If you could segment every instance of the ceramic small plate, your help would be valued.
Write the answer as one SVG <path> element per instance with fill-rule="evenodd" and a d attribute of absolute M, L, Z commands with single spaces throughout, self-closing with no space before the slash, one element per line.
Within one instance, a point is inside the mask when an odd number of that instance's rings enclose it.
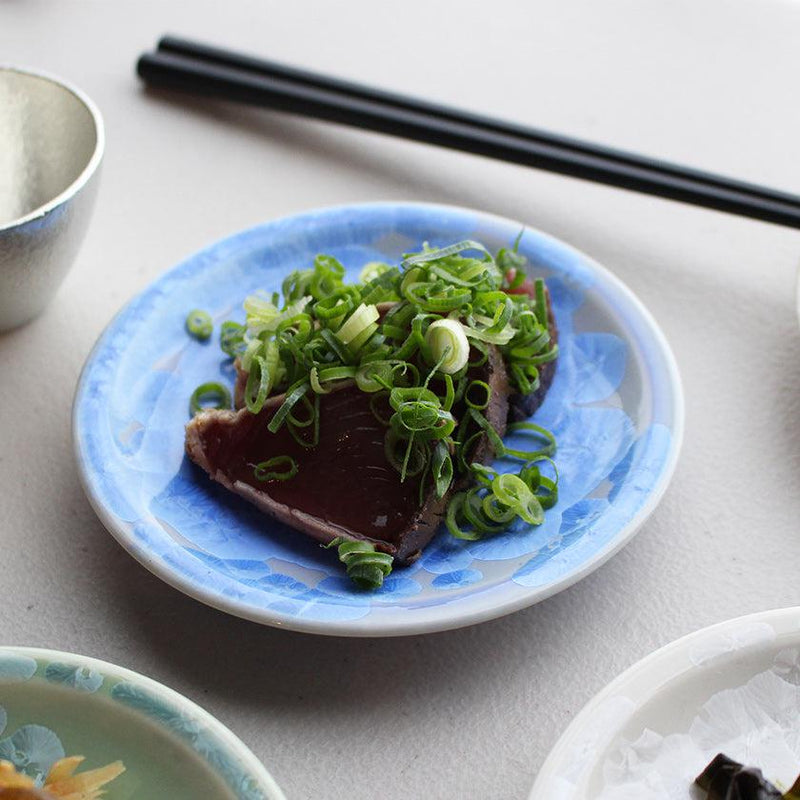
<path fill-rule="evenodd" d="M 487 620 L 528 606 L 578 581 L 623 546 L 656 506 L 674 470 L 683 430 L 683 401 L 677 369 L 665 339 L 648 312 L 621 282 L 587 257 L 551 237 L 526 228 L 519 248 L 549 287 L 560 332 L 560 353 L 555 380 L 535 420 L 557 434 L 561 497 L 540 528 L 518 527 L 505 534 L 474 543 L 456 541 L 442 530 L 412 567 L 396 569 L 379 592 L 363 592 L 349 582 L 332 552 L 266 516 L 211 481 L 184 457 L 184 426 L 188 420 L 188 399 L 197 385 L 213 379 L 233 383 L 232 369 L 214 341 L 204 344 L 191 339 L 184 330 L 185 315 L 194 307 L 209 310 L 217 325 L 228 318 L 243 320 L 242 300 L 255 290 L 278 291 L 283 277 L 292 269 L 309 267 L 317 253 L 332 254 L 346 266 L 353 281 L 364 264 L 376 260 L 397 262 L 403 253 L 471 237 L 494 249 L 513 244 L 523 224 L 463 209 L 431 205 L 384 203 L 326 209 L 272 222 L 222 240 L 166 273 L 122 310 L 105 331 L 88 360 L 78 387 L 74 410 L 74 435 L 79 468 L 89 500 L 108 529 L 142 564 L 180 590 L 215 607 L 258 622 L 316 633 L 371 636 L 413 634 L 448 629 Z"/>
<path fill-rule="evenodd" d="M 79 773 L 122 760 L 126 771 L 106 786 L 106 800 L 135 800 L 139 798 L 168 798 L 178 800 L 285 800 L 284 795 L 258 760 L 227 728 L 194 703 L 160 684 L 131 671 L 95 659 L 44 649 L 0 647 L 0 756 L 41 784 L 54 762 L 67 756 L 84 756 Z"/>
<path fill-rule="evenodd" d="M 800 606 L 756 614 L 714 625 L 673 642 L 637 663 L 601 691 L 574 719 L 544 763 L 530 795 L 530 800 L 699 800 L 705 796 L 692 781 L 720 751 L 745 765 L 759 767 L 767 779 L 788 790 L 800 772 Z"/>

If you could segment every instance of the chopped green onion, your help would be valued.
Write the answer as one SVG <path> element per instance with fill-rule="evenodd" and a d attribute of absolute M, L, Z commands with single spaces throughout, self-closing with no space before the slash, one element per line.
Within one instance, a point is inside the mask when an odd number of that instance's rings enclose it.
<path fill-rule="evenodd" d="M 245 346 L 244 339 L 245 326 L 233 321 L 226 321 L 222 323 L 220 334 L 220 346 L 223 352 L 230 357 L 234 358 L 241 354 Z"/>
<path fill-rule="evenodd" d="M 299 468 L 295 459 L 287 455 L 280 455 L 268 459 L 256 465 L 254 469 L 254 475 L 257 480 L 262 481 L 278 480 L 283 481 L 288 480 L 295 476 L 298 472 Z M 276 469 L 284 466 L 286 464 L 286 469 Z"/>
<path fill-rule="evenodd" d="M 369 542 L 361 540 L 353 540 L 342 537 L 335 537 L 325 548 L 337 547 L 339 560 L 345 564 L 348 577 L 360 588 L 368 590 L 375 590 L 382 586 L 385 578 L 391 573 L 393 559 L 391 555 L 378 551 L 375 545 Z"/>
<path fill-rule="evenodd" d="M 366 263 L 359 274 L 359 283 L 370 283 L 386 272 L 395 269 L 387 263 L 374 261 Z"/>
<path fill-rule="evenodd" d="M 491 259 L 491 255 L 481 243 L 470 240 L 465 240 L 442 248 L 437 249 L 425 250 L 421 253 L 412 255 L 404 259 L 401 266 L 405 269 L 411 266 L 438 260 L 469 250 L 476 250 L 482 252 Z"/>
<path fill-rule="evenodd" d="M 407 441 L 406 451 L 405 452 L 400 471 L 400 477 L 401 483 L 404 482 L 408 472 L 408 466 L 411 453 L 419 451 L 419 443 L 415 451 L 414 444 L 414 433 L 413 430 Z M 424 456 L 420 461 L 421 467 L 420 471 L 426 467 L 427 460 Z"/>
<path fill-rule="evenodd" d="M 548 322 L 547 305 L 545 293 L 545 282 L 540 278 L 535 280 L 535 294 L 536 302 L 535 313 L 539 323 L 547 328 Z"/>
<path fill-rule="evenodd" d="M 469 358 L 470 346 L 462 324 L 457 320 L 447 318 L 438 320 L 430 324 L 425 335 L 425 340 L 431 351 L 431 358 L 437 362 L 441 361 L 439 369 L 444 373 L 453 375 L 466 366 Z"/>
<path fill-rule="evenodd" d="M 325 384 L 355 377 L 356 373 L 356 367 L 337 367 L 319 368 L 315 366 L 310 370 L 309 377 L 312 389 L 318 394 L 328 393 L 332 390 L 322 385 Z"/>
<path fill-rule="evenodd" d="M 337 319 L 349 313 L 355 308 L 358 301 L 360 293 L 352 287 L 343 287 L 343 288 L 319 300 L 314 307 L 314 313 L 317 318 L 329 322 Z"/>
<path fill-rule="evenodd" d="M 265 300 L 257 295 L 249 295 L 243 305 L 247 313 L 247 326 L 248 332 L 251 336 L 276 331 L 282 324 L 303 314 L 305 308 L 312 299 L 308 297 L 304 297 L 289 305 L 282 312 L 271 302 Z"/>
<path fill-rule="evenodd" d="M 464 396 L 464 401 L 468 407 L 478 410 L 483 410 L 487 408 L 491 399 L 492 391 L 491 387 L 485 382 L 480 380 L 472 380 L 467 386 Z M 483 394 L 477 400 L 474 395 L 476 390 Z"/>
<path fill-rule="evenodd" d="M 362 301 L 366 304 L 372 304 L 392 302 L 400 300 L 396 287 L 400 274 L 399 270 L 395 267 L 391 268 L 382 272 L 370 281 L 366 283 L 362 290 Z"/>
<path fill-rule="evenodd" d="M 353 363 L 353 358 L 346 345 L 339 340 L 333 332 L 323 327 L 318 333 L 328 346 L 336 358 L 342 363 L 349 364 Z"/>
<path fill-rule="evenodd" d="M 361 391 L 370 393 L 393 388 L 396 381 L 409 381 L 413 384 L 419 381 L 419 372 L 414 365 L 404 361 L 390 360 L 379 360 L 365 363 L 356 371 L 355 376 L 356 383 Z"/>
<path fill-rule="evenodd" d="M 231 395 L 229 390 L 223 385 L 217 382 L 207 382 L 197 387 L 192 394 L 190 398 L 190 414 L 193 416 L 202 411 L 216 409 L 230 409 L 231 405 Z M 213 402 L 213 406 L 208 404 Z"/>
<path fill-rule="evenodd" d="M 471 343 L 471 351 L 474 351 L 479 354 L 477 360 L 470 360 L 467 365 L 472 368 L 478 368 L 483 366 L 488 360 L 488 347 L 481 342 L 475 341 Z"/>
<path fill-rule="evenodd" d="M 281 426 L 284 420 L 289 414 L 294 406 L 304 395 L 310 389 L 310 383 L 307 381 L 303 381 L 290 388 L 282 404 L 269 423 L 267 427 L 270 432 L 275 433 Z"/>
<path fill-rule="evenodd" d="M 288 413 L 286 418 L 288 423 L 292 426 L 302 428 L 309 427 L 313 425 L 315 419 L 314 408 L 314 402 L 310 400 L 307 394 L 304 394 Z M 304 407 L 308 415 L 306 419 L 299 417 L 295 414 L 295 408 Z"/>
<path fill-rule="evenodd" d="M 263 356 L 255 356 L 251 363 L 244 391 L 244 399 L 247 409 L 253 414 L 258 414 L 262 409 L 272 383 L 269 366 Z"/>
<path fill-rule="evenodd" d="M 518 422 L 507 425 L 507 434 L 519 431 L 528 431 L 534 433 L 546 443 L 543 447 L 537 450 L 529 451 L 514 449 L 504 445 L 504 454 L 531 461 L 552 456 L 556 450 L 556 441 L 554 435 L 546 429 L 534 423 L 528 422 Z"/>
<path fill-rule="evenodd" d="M 490 319 L 480 318 L 489 324 L 490 328 L 470 326 L 465 326 L 464 331 L 467 337 L 483 342 L 499 345 L 507 345 L 513 338 L 516 330 L 509 325 L 502 331 L 496 332 L 490 329 L 494 322 Z"/>
<path fill-rule="evenodd" d="M 485 522 L 475 515 L 474 502 L 477 497 L 479 506 L 481 501 L 474 490 L 459 492 L 453 496 L 448 506 L 445 518 L 446 525 L 452 536 L 461 540 L 474 541 L 484 538 L 487 534 L 498 533 L 506 529 L 506 525 L 493 525 Z"/>
<path fill-rule="evenodd" d="M 453 380 L 451 375 L 445 373 L 444 377 L 446 394 L 444 399 L 442 402 L 442 406 L 445 411 L 451 411 L 453 405 L 455 400 L 455 393 Z"/>
<path fill-rule="evenodd" d="M 406 254 L 399 267 L 376 261 L 363 266 L 358 284 L 345 284 L 345 267 L 333 256 L 318 254 L 311 266 L 291 273 L 283 280 L 282 293 L 257 293 L 245 299 L 246 324 L 226 321 L 220 330 L 220 345 L 225 354 L 236 359 L 247 376 L 243 400 L 250 413 L 259 413 L 270 398 L 283 393 L 283 400 L 266 427 L 274 434 L 284 425 L 298 444 L 309 449 L 319 442 L 321 397 L 347 380 L 369 395 L 369 409 L 385 429 L 384 447 L 387 461 L 398 471 L 401 482 L 414 477 L 421 505 L 431 492 L 443 499 L 457 478 L 470 472 L 475 485 L 451 498 L 446 521 L 452 535 L 471 540 L 500 533 L 518 519 L 529 525 L 541 524 L 545 511 L 558 500 L 558 473 L 541 472 L 556 450 L 553 434 L 529 422 L 509 426 L 508 433 L 527 432 L 535 438 L 531 449 L 506 446 L 485 416 L 492 400 L 492 389 L 478 371 L 486 368 L 491 346 L 500 351 L 514 390 L 527 395 L 539 389 L 541 367 L 557 357 L 558 349 L 551 339 L 547 288 L 540 278 L 528 293 L 526 260 L 518 251 L 522 231 L 513 246 L 492 254 L 478 242 L 467 240 L 437 249 L 424 244 L 420 252 Z M 371 558 L 391 567 L 391 558 L 364 542 L 347 542 L 348 574 L 366 570 L 365 584 L 378 585 Z M 478 441 L 488 438 L 495 455 L 525 460 L 518 473 L 500 473 L 472 461 Z M 257 465 L 258 474 L 269 480 L 289 479 L 298 465 L 289 456 L 279 456 Z M 200 410 L 200 394 L 191 406 Z M 221 394 L 211 396 L 230 404 Z"/>
<path fill-rule="evenodd" d="M 399 436 L 416 434 L 427 440 L 437 440 L 449 436 L 455 427 L 455 418 L 441 407 L 441 402 L 435 393 L 423 387 L 393 388 L 389 396 L 390 404 L 395 411 L 389 423 Z"/>
<path fill-rule="evenodd" d="M 319 442 L 319 430 L 320 420 L 319 409 L 320 395 L 314 394 L 313 402 L 309 400 L 308 396 L 303 396 L 300 402 L 308 409 L 309 419 L 307 420 L 298 421 L 293 412 L 288 413 L 286 420 L 288 431 L 294 440 L 301 446 L 306 449 L 311 449 L 317 446 Z M 310 438 L 306 435 L 301 435 L 303 431 L 307 430 L 311 427 L 311 433 Z"/>
<path fill-rule="evenodd" d="M 374 324 L 379 318 L 379 313 L 376 306 L 372 305 L 368 306 L 362 303 L 350 316 L 342 325 L 336 333 L 336 335 L 343 344 L 348 345 L 366 330 L 371 329 Z M 374 328 L 376 331 L 377 327 L 375 324 Z"/>
<path fill-rule="evenodd" d="M 540 525 L 544 520 L 543 510 L 536 497 L 524 481 L 517 475 L 507 473 L 498 476 L 492 481 L 491 489 L 498 503 L 506 507 L 524 520 L 534 525 Z"/>
<path fill-rule="evenodd" d="M 446 526 L 454 537 L 473 541 L 505 531 L 517 517 L 531 525 L 539 526 L 544 520 L 544 503 L 520 476 L 508 473 L 491 476 L 491 472 L 476 464 L 472 464 L 479 480 L 479 485 L 465 492 L 458 493 L 450 502 L 446 515 Z"/>
<path fill-rule="evenodd" d="M 382 393 L 373 394 L 370 398 L 370 409 L 374 417 L 382 424 L 388 427 L 390 426 L 390 417 L 385 415 L 381 414 L 377 406 L 385 401 L 388 405 L 388 392 L 380 392 Z"/>
<path fill-rule="evenodd" d="M 377 332 L 379 325 L 373 322 L 361 329 L 361 330 L 348 344 L 350 350 L 355 353 L 359 352 L 364 344 Z"/>
<path fill-rule="evenodd" d="M 414 442 L 412 437 L 407 440 L 400 437 L 393 431 L 389 430 L 386 435 L 384 442 L 384 449 L 387 460 L 401 475 L 401 483 L 408 477 L 415 477 L 423 472 L 427 463 L 427 454 L 421 441 Z M 398 445 L 404 445 L 405 449 L 401 458 L 398 454 Z"/>
<path fill-rule="evenodd" d="M 211 335 L 213 331 L 213 322 L 209 313 L 203 310 L 195 309 L 188 314 L 185 324 L 187 330 L 191 335 L 200 340 L 207 340 Z"/>
<path fill-rule="evenodd" d="M 433 453 L 432 465 L 433 475 L 437 498 L 442 498 L 450 487 L 453 477 L 453 465 L 449 450 L 444 442 L 439 441 Z"/>
<path fill-rule="evenodd" d="M 501 457 L 508 453 L 500 437 L 492 426 L 481 412 L 471 407 L 468 412 L 468 416 L 472 418 L 482 429 L 489 439 L 492 445 L 496 457 Z"/>
<path fill-rule="evenodd" d="M 313 273 L 309 283 L 309 289 L 312 296 L 316 299 L 320 299 L 334 292 L 341 285 L 345 270 L 343 265 L 335 258 L 328 255 L 321 254 L 315 257 Z"/>

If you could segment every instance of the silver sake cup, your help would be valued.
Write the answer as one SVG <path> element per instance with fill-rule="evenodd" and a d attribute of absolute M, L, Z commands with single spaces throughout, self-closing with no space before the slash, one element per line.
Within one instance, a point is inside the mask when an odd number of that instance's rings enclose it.
<path fill-rule="evenodd" d="M 53 76 L 26 69 L 0 65 L 0 330 L 10 329 L 29 321 L 43 310 L 62 282 L 77 253 L 89 223 L 98 184 L 98 173 L 104 150 L 104 129 L 101 115 L 92 101 L 76 88 Z"/>

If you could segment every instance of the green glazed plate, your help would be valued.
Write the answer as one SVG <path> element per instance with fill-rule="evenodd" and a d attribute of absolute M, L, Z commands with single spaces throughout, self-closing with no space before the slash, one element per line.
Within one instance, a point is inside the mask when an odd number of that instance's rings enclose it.
<path fill-rule="evenodd" d="M 106 787 L 105 800 L 134 800 L 159 797 L 182 800 L 285 800 L 284 795 L 260 762 L 227 728 L 198 706 L 165 686 L 128 670 L 95 659 L 43 649 L 0 647 L 0 757 L 41 783 L 54 762 L 65 756 L 85 756 L 79 771 L 93 769 L 121 759 L 127 770 Z"/>

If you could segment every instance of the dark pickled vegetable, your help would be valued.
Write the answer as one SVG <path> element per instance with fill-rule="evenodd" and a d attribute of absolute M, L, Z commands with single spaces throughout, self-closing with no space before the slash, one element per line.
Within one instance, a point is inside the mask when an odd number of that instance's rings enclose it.
<path fill-rule="evenodd" d="M 760 770 L 754 767 L 747 767 L 722 754 L 718 754 L 695 780 L 696 785 L 707 792 L 706 800 L 794 800 L 797 796 L 793 794 L 800 785 L 800 777 L 791 791 L 785 795 L 762 775 Z"/>

